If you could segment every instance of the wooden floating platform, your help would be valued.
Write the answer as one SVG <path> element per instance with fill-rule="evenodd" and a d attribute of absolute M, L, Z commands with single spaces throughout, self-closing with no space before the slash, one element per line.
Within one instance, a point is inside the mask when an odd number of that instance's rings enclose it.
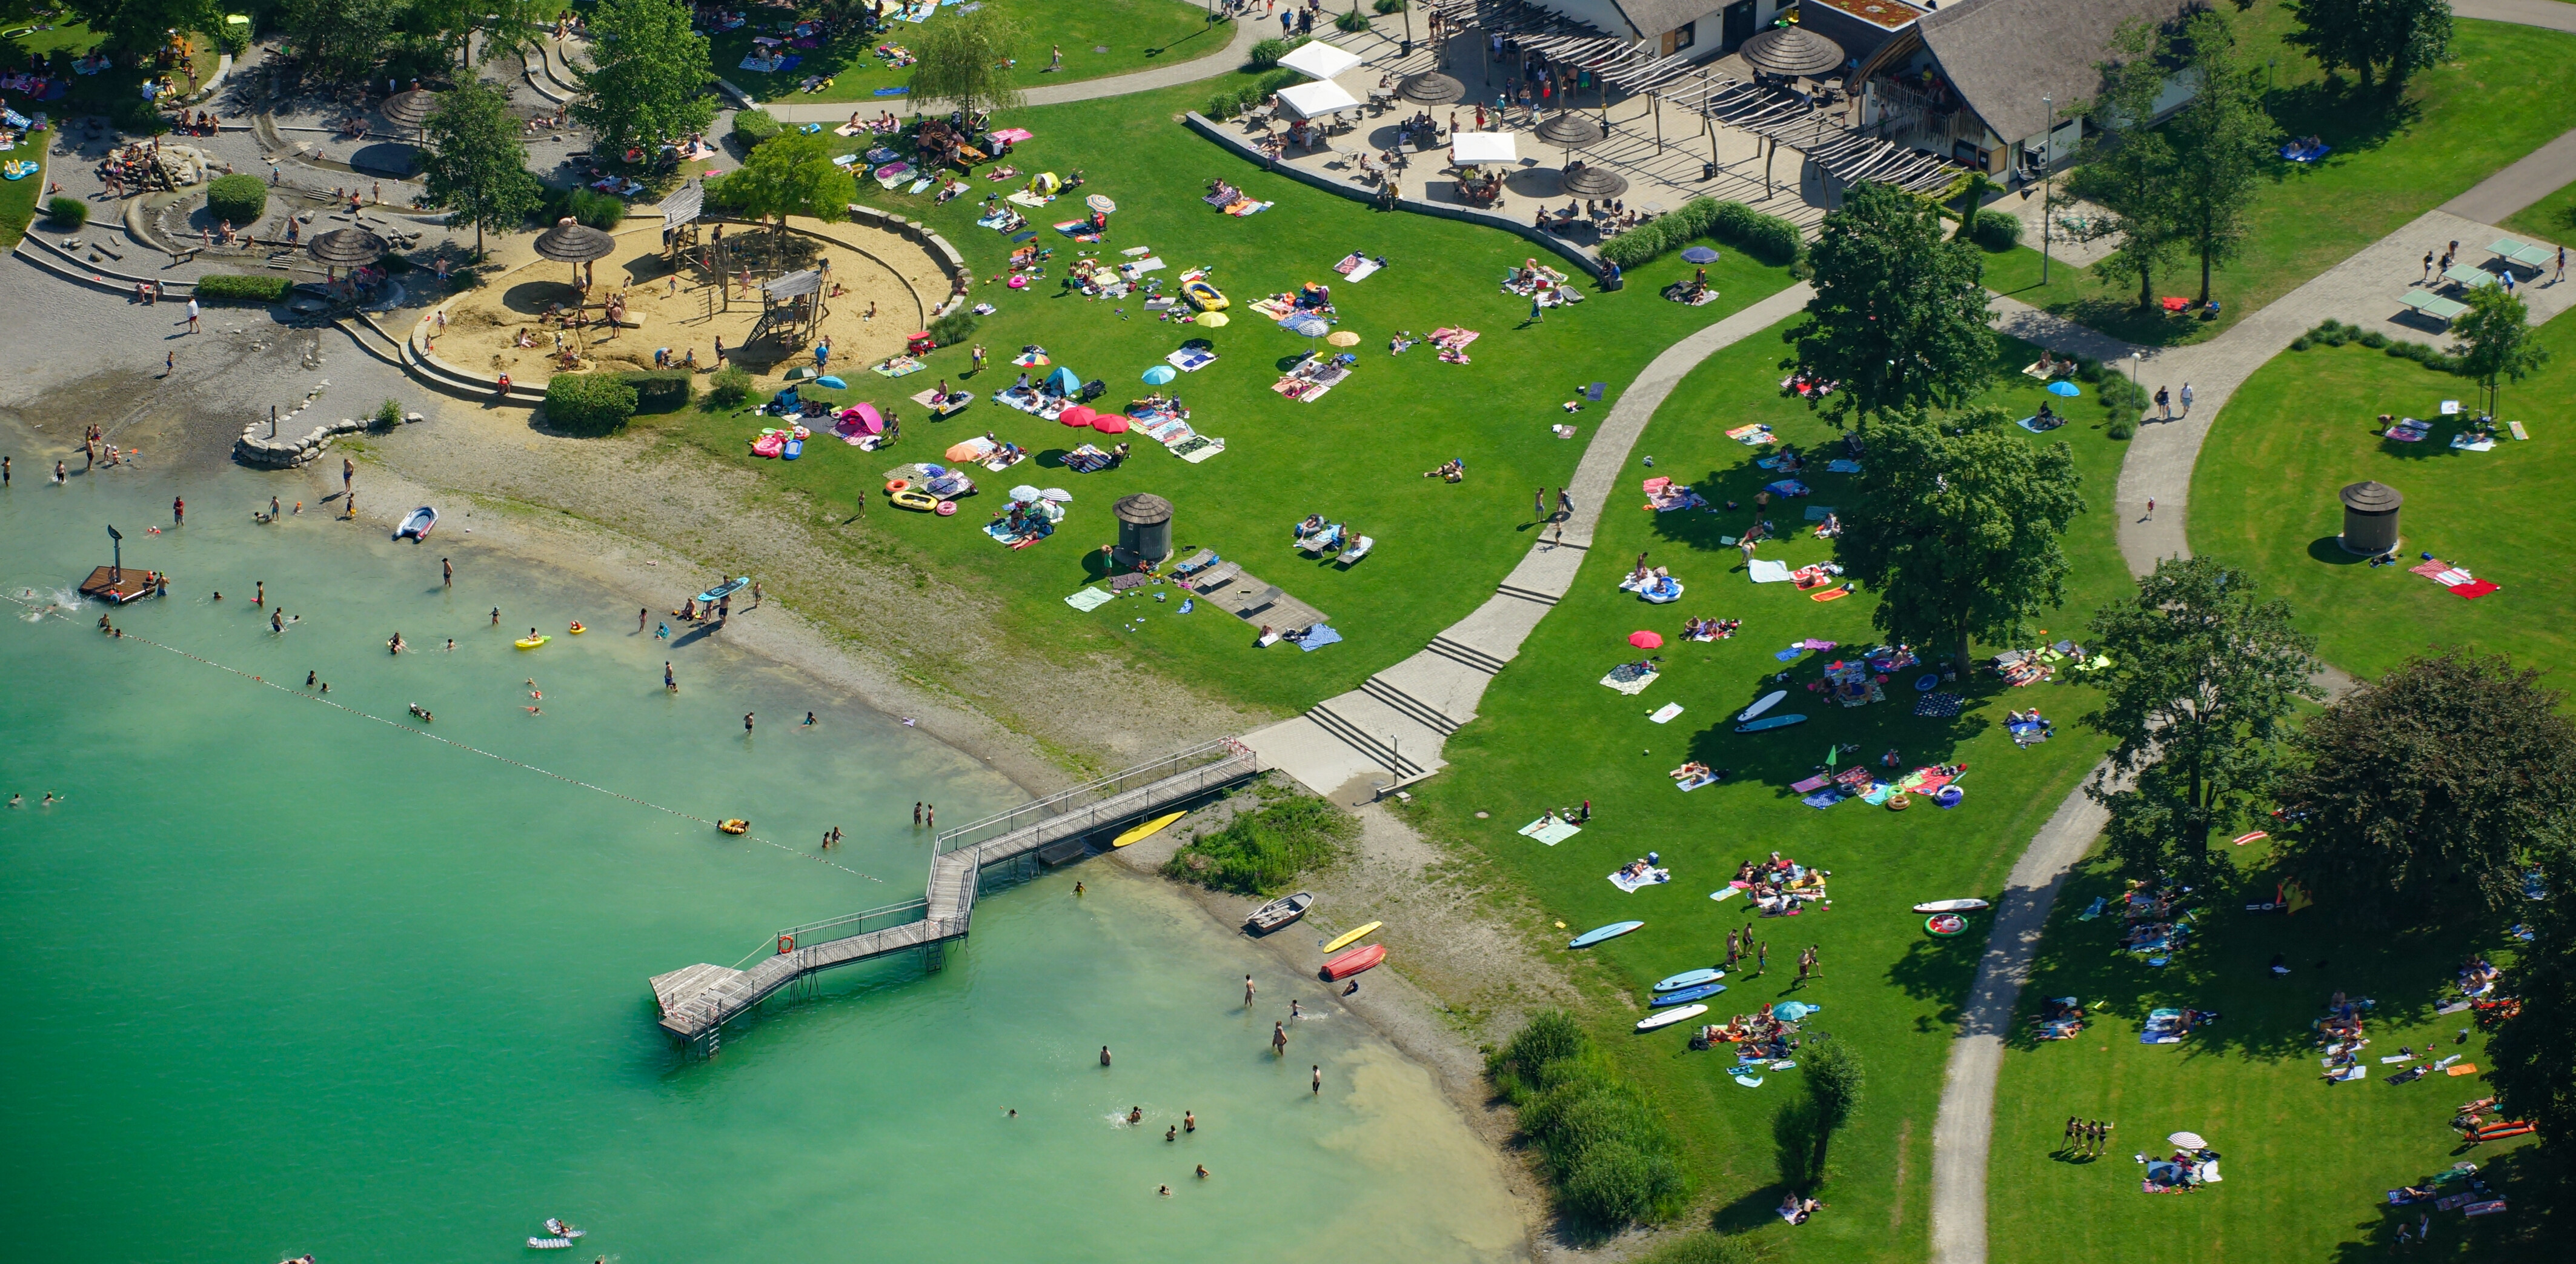
<path fill-rule="evenodd" d="M 1234 742 L 1209 743 L 939 835 L 924 897 L 919 901 L 780 932 L 776 951 L 745 971 L 701 963 L 650 978 L 663 1029 L 682 1042 L 704 1038 L 787 985 L 819 971 L 966 938 L 983 867 L 1036 853 L 1041 858 L 1083 850 L 1090 834 L 1170 809 L 1174 805 L 1255 776 L 1261 771 L 1256 754 Z"/>
<path fill-rule="evenodd" d="M 80 595 L 121 605 L 153 594 L 155 590 L 147 570 L 140 568 L 119 569 L 108 566 L 98 566 L 78 588 Z"/>

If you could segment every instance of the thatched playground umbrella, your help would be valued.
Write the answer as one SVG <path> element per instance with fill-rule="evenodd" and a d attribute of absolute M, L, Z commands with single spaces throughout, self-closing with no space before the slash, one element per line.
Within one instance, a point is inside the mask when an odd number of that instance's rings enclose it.
<path fill-rule="evenodd" d="M 1570 195 L 1591 198 L 1616 198 L 1628 190 L 1629 182 L 1623 177 L 1604 168 L 1588 166 L 1561 174 L 1559 185 L 1561 191 Z"/>
<path fill-rule="evenodd" d="M 352 226 L 318 234 L 308 241 L 307 250 L 311 258 L 326 265 L 326 273 L 335 268 L 352 268 L 372 264 L 382 257 L 388 248 L 385 239 L 366 229 Z"/>
<path fill-rule="evenodd" d="M 1399 95 L 1405 100 L 1424 105 L 1442 105 L 1454 103 L 1464 98 L 1466 90 L 1462 82 L 1444 73 L 1432 71 L 1408 76 L 1399 83 Z"/>
<path fill-rule="evenodd" d="M 564 217 L 554 226 L 538 236 L 533 244 L 536 253 L 546 259 L 576 265 L 577 287 L 582 266 L 613 253 L 616 240 L 608 233 L 579 223 L 571 217 Z"/>
<path fill-rule="evenodd" d="M 1774 27 L 1752 37 L 1741 46 L 1740 54 L 1748 66 L 1761 73 L 1789 77 L 1817 77 L 1844 66 L 1846 52 L 1833 40 L 1801 26 Z"/>
<path fill-rule="evenodd" d="M 416 87 L 388 97 L 379 109 L 388 120 L 407 128 L 418 129 L 442 102 L 441 93 Z"/>
<path fill-rule="evenodd" d="M 1568 150 L 1587 148 L 1602 141 L 1606 134 L 1599 124 L 1586 116 L 1562 111 L 1538 126 L 1534 134 L 1544 142 Z"/>

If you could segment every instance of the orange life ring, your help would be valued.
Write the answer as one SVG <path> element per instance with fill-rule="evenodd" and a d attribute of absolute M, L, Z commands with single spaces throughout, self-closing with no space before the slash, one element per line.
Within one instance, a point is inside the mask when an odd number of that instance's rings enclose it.
<path fill-rule="evenodd" d="M 1912 807 L 1912 801 L 1909 795 L 1900 791 L 1886 800 L 1885 807 L 1891 811 L 1901 811 Z"/>
<path fill-rule="evenodd" d="M 897 478 L 889 481 L 884 488 L 890 493 L 901 492 L 910 487 L 910 480 L 902 478 Z"/>
<path fill-rule="evenodd" d="M 795 943 L 794 936 L 790 934 L 780 934 L 777 939 L 777 955 L 786 955 L 795 951 Z"/>

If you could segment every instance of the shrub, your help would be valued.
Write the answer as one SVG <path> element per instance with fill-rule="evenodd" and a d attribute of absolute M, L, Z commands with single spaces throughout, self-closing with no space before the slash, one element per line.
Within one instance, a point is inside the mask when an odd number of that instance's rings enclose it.
<path fill-rule="evenodd" d="M 1539 1154 L 1566 1210 L 1576 1218 L 1606 1227 L 1660 1218 L 1687 1200 L 1688 1182 L 1680 1167 L 1678 1146 L 1658 1109 L 1636 1086 L 1621 1078 L 1572 1016 L 1561 1009 L 1540 1013 L 1487 1061 L 1487 1074 L 1519 1111 L 1521 1128 Z"/>
<path fill-rule="evenodd" d="M 2312 339 L 2304 334 L 2297 338 L 2288 346 L 2291 351 L 2303 352 L 2309 350 L 2314 345 Z"/>
<path fill-rule="evenodd" d="M 691 401 L 693 393 L 693 373 L 683 370 L 631 371 L 620 375 L 620 380 L 635 391 L 636 401 L 634 411 L 638 413 L 668 413 L 685 408 Z"/>
<path fill-rule="evenodd" d="M 1598 250 L 1599 257 L 1626 269 L 1637 267 L 1667 252 L 1661 221 L 1651 221 L 1601 244 Z"/>
<path fill-rule="evenodd" d="M 1379 14 L 1394 14 L 1407 9 L 1407 0 L 1374 0 L 1374 10 Z"/>
<path fill-rule="evenodd" d="M 1164 868 L 1167 876 L 1245 895 L 1270 895 L 1284 889 L 1301 872 L 1326 865 L 1338 858 L 1358 830 L 1358 821 L 1320 798 L 1283 795 L 1252 811 L 1241 811 L 1221 830 L 1193 839 L 1178 850 Z"/>
<path fill-rule="evenodd" d="M 2139 429 L 2140 419 L 2138 415 L 2130 413 L 2115 413 L 2106 424 L 2106 434 L 2113 440 L 2132 440 Z"/>
<path fill-rule="evenodd" d="M 279 275 L 210 274 L 196 280 L 193 295 L 200 300 L 270 303 L 284 300 L 293 285 L 289 277 Z"/>
<path fill-rule="evenodd" d="M 968 310 L 960 309 L 938 319 L 931 324 L 928 331 L 939 346 L 950 346 L 961 344 L 973 335 L 978 326 L 978 319 Z"/>
<path fill-rule="evenodd" d="M 596 436 L 611 434 L 623 427 L 637 410 L 638 392 L 623 380 L 624 374 L 612 373 L 558 373 L 549 380 L 543 409 L 550 424 L 559 431 L 577 435 Z"/>
<path fill-rule="evenodd" d="M 585 188 L 548 191 L 542 205 L 542 217 L 549 224 L 568 216 L 585 225 L 604 231 L 614 230 L 622 221 L 626 212 L 626 204 L 619 198 Z"/>
<path fill-rule="evenodd" d="M 1254 98 L 1256 102 L 1284 88 L 1306 81 L 1306 76 L 1293 69 L 1280 68 L 1269 71 L 1256 80 L 1257 94 Z"/>
<path fill-rule="evenodd" d="M 783 129 L 781 124 L 765 110 L 751 109 L 736 112 L 732 125 L 732 135 L 741 140 L 747 150 L 781 135 Z"/>
<path fill-rule="evenodd" d="M 1757 1264 L 1760 1256 L 1745 1239 L 1709 1231 L 1671 1239 L 1640 1260 L 1637 1264 Z"/>
<path fill-rule="evenodd" d="M 1986 250 L 2000 252 L 2010 250 L 2019 244 L 2023 230 L 2022 221 L 2013 215 L 1999 211 L 1981 210 L 1976 215 L 1970 229 L 1971 239 Z"/>
<path fill-rule="evenodd" d="M 370 418 L 371 425 L 377 430 L 386 430 L 399 426 L 403 420 L 403 410 L 398 401 L 388 398 L 381 402 Z"/>
<path fill-rule="evenodd" d="M 1709 231 L 1721 240 L 1737 245 L 1767 262 L 1775 264 L 1793 263 L 1804 254 L 1803 240 L 1795 224 L 1785 219 L 1760 213 L 1741 203 L 1711 203 Z M 1696 199 L 1685 206 L 1684 211 L 1709 199 Z"/>
<path fill-rule="evenodd" d="M 1367 30 L 1371 24 L 1368 17 L 1355 9 L 1342 12 L 1334 18 L 1334 26 L 1345 33 L 1355 33 Z"/>
<path fill-rule="evenodd" d="M 2358 340 L 2363 346 L 2373 349 L 2382 349 L 2388 346 L 2390 341 L 2384 334 L 2376 330 L 2366 330 L 2359 336 Z"/>
<path fill-rule="evenodd" d="M 89 207 L 85 201 L 70 196 L 55 196 L 46 203 L 47 217 L 57 225 L 76 228 L 86 223 L 89 213 Z"/>
<path fill-rule="evenodd" d="M 1236 93 L 1229 90 L 1216 92 L 1209 100 L 1203 112 L 1208 119 L 1220 121 L 1227 119 L 1233 116 L 1238 107 Z"/>
<path fill-rule="evenodd" d="M 740 405 L 747 399 L 752 387 L 752 378 L 748 371 L 738 366 L 728 366 L 710 376 L 708 400 L 717 406 L 732 407 Z"/>
<path fill-rule="evenodd" d="M 1286 40 L 1277 38 L 1265 38 L 1255 43 L 1248 52 L 1248 64 L 1255 69 L 1266 70 L 1276 66 L 1295 46 Z"/>
<path fill-rule="evenodd" d="M 231 174 L 218 177 L 209 183 L 206 194 L 208 214 L 218 220 L 230 222 L 237 228 L 246 229 L 258 222 L 266 212 L 267 186 L 259 177 L 247 174 Z"/>

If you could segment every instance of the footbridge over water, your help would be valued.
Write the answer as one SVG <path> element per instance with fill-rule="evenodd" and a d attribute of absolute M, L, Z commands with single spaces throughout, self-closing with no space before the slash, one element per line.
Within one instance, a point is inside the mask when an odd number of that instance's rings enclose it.
<path fill-rule="evenodd" d="M 946 943 L 967 937 L 982 870 L 1164 811 L 1260 774 L 1259 758 L 1248 748 L 1228 738 L 1194 747 L 936 835 L 926 894 L 920 899 L 783 930 L 732 968 L 700 963 L 651 978 L 663 1029 L 681 1041 L 700 1042 L 777 991 L 821 971 L 909 951 L 921 951 L 931 969 L 939 968 Z"/>

